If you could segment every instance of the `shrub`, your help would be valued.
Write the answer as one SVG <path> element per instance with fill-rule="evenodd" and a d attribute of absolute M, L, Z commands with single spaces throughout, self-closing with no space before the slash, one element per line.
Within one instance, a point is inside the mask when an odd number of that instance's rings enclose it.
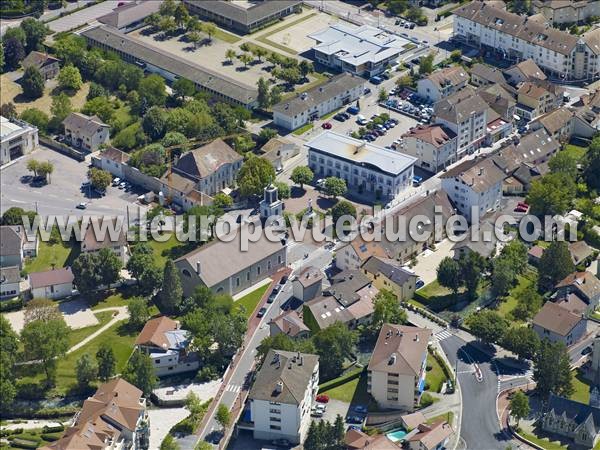
<path fill-rule="evenodd" d="M 64 431 L 65 427 L 62 425 L 57 425 L 55 426 L 44 426 L 42 429 L 43 433 L 51 433 L 60 432 Z"/>
<path fill-rule="evenodd" d="M 18 310 L 22 308 L 23 306 L 23 302 L 21 298 L 17 298 L 19 299 L 7 300 L 0 303 L 0 312 L 6 312 Z"/>
<path fill-rule="evenodd" d="M 429 406 L 433 404 L 434 402 L 434 400 L 432 396 L 428 393 L 423 393 L 420 400 L 420 407 L 424 408 Z"/>

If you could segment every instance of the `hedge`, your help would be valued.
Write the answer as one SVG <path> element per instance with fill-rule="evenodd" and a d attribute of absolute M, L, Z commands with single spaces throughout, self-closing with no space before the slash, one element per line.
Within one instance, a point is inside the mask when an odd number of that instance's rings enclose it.
<path fill-rule="evenodd" d="M 21 309 L 23 306 L 23 301 L 21 298 L 17 298 L 19 299 L 8 300 L 0 302 L 0 312 L 6 312 L 15 311 Z"/>
<path fill-rule="evenodd" d="M 62 425 L 57 425 L 55 426 L 44 426 L 42 429 L 43 433 L 51 433 L 60 432 L 64 431 L 65 427 Z"/>
<path fill-rule="evenodd" d="M 318 393 L 319 393 L 335 388 L 348 382 L 354 379 L 359 378 L 364 370 L 364 368 L 360 368 L 360 370 L 348 373 L 332 380 L 326 382 L 320 385 Z"/>
<path fill-rule="evenodd" d="M 57 440 L 61 438 L 63 434 L 62 432 L 57 432 L 59 433 L 45 433 L 41 434 L 42 439 L 48 442 L 52 442 Z"/>
<path fill-rule="evenodd" d="M 11 441 L 11 447 L 26 449 L 36 449 L 38 448 L 40 443 L 38 442 L 27 440 L 19 439 L 15 439 Z"/>

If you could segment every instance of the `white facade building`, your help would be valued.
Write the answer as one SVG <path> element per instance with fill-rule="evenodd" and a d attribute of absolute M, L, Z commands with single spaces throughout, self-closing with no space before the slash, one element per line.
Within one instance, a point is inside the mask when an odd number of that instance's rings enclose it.
<path fill-rule="evenodd" d="M 453 66 L 432 73 L 426 77 L 417 81 L 417 91 L 420 97 L 424 98 L 432 102 L 436 102 L 458 91 L 466 86 L 469 81 L 469 73 L 461 66 Z"/>
<path fill-rule="evenodd" d="M 306 144 L 309 149 L 308 155 L 310 167 L 317 177 L 337 177 L 345 180 L 349 190 L 364 194 L 373 194 L 382 198 L 393 198 L 412 185 L 413 171 L 416 158 L 391 150 L 384 148 L 347 136 L 328 131 L 321 134 Z"/>
<path fill-rule="evenodd" d="M 74 277 L 70 267 L 58 268 L 42 272 L 29 273 L 29 280 L 31 288 L 31 293 L 33 298 L 47 298 L 56 300 L 68 297 L 74 294 L 75 288 L 73 283 Z"/>
<path fill-rule="evenodd" d="M 308 122 L 317 119 L 350 103 L 357 100 L 363 93 L 365 80 L 360 77 L 345 73 L 337 76 L 324 84 L 311 89 L 290 100 L 283 101 L 273 106 L 273 120 L 274 124 L 288 130 L 293 130 L 302 126 Z"/>
<path fill-rule="evenodd" d="M 101 144 L 106 144 L 109 139 L 110 126 L 102 122 L 98 116 L 90 116 L 80 113 L 72 112 L 63 122 L 65 133 L 65 141 L 76 148 L 80 148 L 87 151 L 92 152 L 97 151 Z"/>
<path fill-rule="evenodd" d="M 442 125 L 434 124 L 436 125 L 418 126 L 403 135 L 404 142 L 403 143 L 402 151 L 407 154 L 417 158 L 417 165 L 423 169 L 433 173 L 436 173 L 457 161 L 457 136 L 452 130 Z"/>
<path fill-rule="evenodd" d="M 20 156 L 28 154 L 33 150 L 38 147 L 38 129 L 27 123 L 17 119 L 10 120 L 4 117 L 0 116 L 0 165 L 3 165 Z"/>
<path fill-rule="evenodd" d="M 319 363 L 316 355 L 276 350 L 270 350 L 256 376 L 255 382 L 248 396 L 248 403 L 238 428 L 253 430 L 254 438 L 264 440 L 285 439 L 294 444 L 301 444 L 306 437 L 311 420 L 311 412 L 315 395 L 317 394 L 319 381 Z"/>

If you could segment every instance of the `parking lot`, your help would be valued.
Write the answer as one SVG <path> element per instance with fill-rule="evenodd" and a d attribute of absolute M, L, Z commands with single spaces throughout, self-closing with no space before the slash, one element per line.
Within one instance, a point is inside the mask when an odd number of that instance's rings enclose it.
<path fill-rule="evenodd" d="M 128 207 L 133 205 L 140 193 L 136 192 L 126 192 L 113 187 L 109 187 L 104 198 L 97 195 L 90 195 L 90 189 L 81 189 L 81 184 L 87 180 L 88 162 L 80 162 L 41 145 L 38 150 L 1 169 L 1 186 L 0 211 L 2 212 L 11 207 L 20 207 L 26 210 L 36 210 L 43 215 L 77 215 L 90 214 L 103 215 L 125 215 Z M 31 158 L 40 161 L 50 161 L 54 166 L 54 171 L 50 177 L 50 183 L 45 185 L 37 186 L 32 183 L 32 173 L 26 169 L 27 163 Z M 87 205 L 86 210 L 77 209 L 76 205 L 84 201 Z"/>

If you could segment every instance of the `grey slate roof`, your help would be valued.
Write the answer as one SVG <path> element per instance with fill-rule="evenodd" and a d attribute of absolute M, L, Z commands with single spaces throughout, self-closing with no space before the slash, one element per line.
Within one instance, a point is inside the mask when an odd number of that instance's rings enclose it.
<path fill-rule="evenodd" d="M 184 3 L 193 5 L 196 7 L 208 10 L 213 14 L 216 14 L 247 26 L 255 22 L 270 16 L 288 8 L 303 3 L 299 0 L 272 0 L 255 2 L 248 8 L 237 5 L 234 2 L 221 0 L 213 0 L 209 1 L 203 0 L 184 0 Z"/>
<path fill-rule="evenodd" d="M 0 268 L 0 284 L 5 283 L 9 284 L 16 283 L 20 283 L 20 269 L 16 266 L 12 266 L 8 267 L 4 267 Z"/>
<path fill-rule="evenodd" d="M 335 97 L 343 95 L 350 90 L 365 83 L 365 79 L 348 73 L 343 73 L 332 78 L 327 82 L 311 89 L 291 100 L 285 100 L 273 106 L 272 111 L 289 116 L 294 116 L 321 104 Z"/>
<path fill-rule="evenodd" d="M 219 73 L 200 66 L 184 59 L 167 53 L 157 48 L 136 40 L 130 36 L 108 26 L 103 25 L 92 29 L 84 31 L 82 34 L 87 40 L 104 45 L 116 51 L 123 52 L 131 56 L 134 61 L 148 63 L 181 77 L 186 78 L 211 91 L 221 94 L 245 105 L 253 104 L 257 98 L 257 89 L 239 82 Z"/>
<path fill-rule="evenodd" d="M 60 62 L 60 60 L 51 56 L 46 53 L 41 52 L 37 51 L 31 51 L 27 56 L 22 62 L 22 65 L 25 69 L 31 66 L 38 68 L 38 69 L 46 65 Z"/>
<path fill-rule="evenodd" d="M 19 254 L 21 250 L 23 235 L 17 231 L 17 227 L 13 226 L 0 226 L 0 256 L 7 256 Z"/>
<path fill-rule="evenodd" d="M 457 178 L 461 180 L 475 192 L 484 192 L 505 178 L 504 172 L 498 168 L 491 158 L 476 158 L 464 162 L 443 173 L 440 178 Z"/>
<path fill-rule="evenodd" d="M 359 270 L 346 270 L 332 277 L 331 281 L 331 285 L 325 292 L 330 294 L 344 306 L 346 307 L 358 301 L 361 297 L 356 293 L 362 288 L 372 283 L 369 278 Z"/>
<path fill-rule="evenodd" d="M 495 68 L 490 66 L 486 64 L 476 63 L 471 69 L 471 73 L 492 83 L 505 83 L 506 80 L 500 69 Z"/>
<path fill-rule="evenodd" d="M 253 400 L 260 400 L 276 402 L 284 404 L 300 405 L 303 399 L 319 360 L 317 355 L 276 350 L 271 349 L 266 356 L 262 366 L 256 375 L 256 379 L 249 393 L 248 397 Z M 277 387 L 278 381 L 281 385 L 280 393 Z"/>
<path fill-rule="evenodd" d="M 370 273 L 376 275 L 380 273 L 399 286 L 402 286 L 412 278 L 417 278 L 417 275 L 409 272 L 403 268 L 400 263 L 395 260 L 386 258 L 381 258 L 374 256 L 367 260 L 367 262 L 363 265 L 363 269 Z"/>
<path fill-rule="evenodd" d="M 98 132 L 105 127 L 109 127 L 109 125 L 103 123 L 99 117 L 95 115 L 93 116 L 88 116 L 84 114 L 76 112 L 72 112 L 64 119 L 63 124 L 66 128 L 72 129 L 76 129 L 86 135 L 90 136 Z"/>
<path fill-rule="evenodd" d="M 588 405 L 551 394 L 548 400 L 548 411 L 558 416 L 562 416 L 564 414 L 567 418 L 572 420 L 578 425 L 585 424 L 588 432 L 593 435 L 600 433 L 600 408 L 593 407 Z"/>
<path fill-rule="evenodd" d="M 129 3 L 115 9 L 111 12 L 96 19 L 103 24 L 112 26 L 119 29 L 127 27 L 133 23 L 139 22 L 148 16 L 159 11 L 160 6 L 162 2 L 158 1 L 144 1 Z"/>
<path fill-rule="evenodd" d="M 512 144 L 500 150 L 492 156 L 494 163 L 507 174 L 515 171 L 521 164 L 547 158 L 559 151 L 560 145 L 553 137 L 549 135 L 545 129 L 541 128 L 524 136 L 516 147 Z"/>
<path fill-rule="evenodd" d="M 458 123 L 462 122 L 472 114 L 482 112 L 488 108 L 487 104 L 471 87 L 467 87 L 462 90 L 445 98 L 434 105 L 434 111 L 436 116 L 451 123 Z"/>
<path fill-rule="evenodd" d="M 216 139 L 210 143 L 186 153 L 180 157 L 174 168 L 175 171 L 180 172 L 195 179 L 201 179 L 210 176 L 224 164 L 231 164 L 242 160 L 244 158 L 235 151 L 221 139 Z"/>

